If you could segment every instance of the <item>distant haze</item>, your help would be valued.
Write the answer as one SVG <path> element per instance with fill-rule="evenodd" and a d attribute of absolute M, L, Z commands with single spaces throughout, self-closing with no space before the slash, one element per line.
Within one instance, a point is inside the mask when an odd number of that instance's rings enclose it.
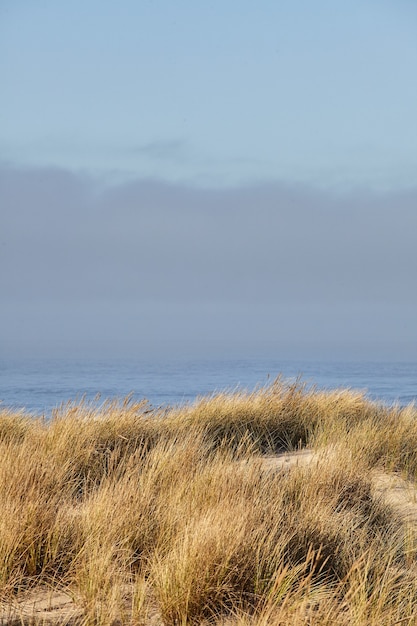
<path fill-rule="evenodd" d="M 0 174 L 1 196 L 0 253 L 2 308 L 1 340 L 2 354 L 44 355 L 229 356 L 273 355 L 285 358 L 379 358 L 412 359 L 417 353 L 417 288 L 417 190 L 380 193 L 365 191 L 339 193 L 277 183 L 214 189 L 175 185 L 154 180 L 139 180 L 106 187 L 95 179 L 56 169 L 21 169 L 2 166 Z"/>

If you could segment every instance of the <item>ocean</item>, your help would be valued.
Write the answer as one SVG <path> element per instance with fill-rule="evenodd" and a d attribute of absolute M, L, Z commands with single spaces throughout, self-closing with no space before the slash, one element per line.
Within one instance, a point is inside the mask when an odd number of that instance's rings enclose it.
<path fill-rule="evenodd" d="M 386 362 L 358 362 L 286 361 L 270 359 L 181 360 L 149 361 L 131 359 L 97 360 L 40 359 L 36 360 L 0 360 L 0 408 L 23 409 L 30 414 L 50 416 L 53 409 L 70 400 L 102 401 L 113 398 L 123 398 L 130 394 L 137 400 L 145 398 L 154 406 L 176 405 L 191 402 L 199 396 L 227 390 L 246 389 L 252 390 L 258 386 L 266 385 L 280 375 L 286 380 L 292 381 L 299 377 L 306 385 L 324 389 L 347 388 L 364 390 L 370 399 L 377 400 L 390 405 L 394 403 L 405 405 L 417 401 L 417 362 L 390 363 Z"/>

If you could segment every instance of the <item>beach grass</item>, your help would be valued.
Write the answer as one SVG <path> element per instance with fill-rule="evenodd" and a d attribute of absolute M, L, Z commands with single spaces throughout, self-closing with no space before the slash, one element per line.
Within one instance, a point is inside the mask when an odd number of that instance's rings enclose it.
<path fill-rule="evenodd" d="M 50 420 L 0 410 L 0 624 L 58 623 L 92 625 L 140 624 L 147 625 L 219 624 L 226 626 L 296 625 L 300 624 L 374 626 L 417 623 L 417 424 L 417 410 L 412 406 L 403 408 L 370 402 L 363 393 L 349 390 L 325 391 L 307 389 L 300 380 L 290 385 L 279 378 L 271 385 L 251 392 L 239 391 L 204 397 L 187 406 L 158 409 L 129 398 L 100 405 L 70 403 L 57 409 Z M 379 487 L 389 476 L 409 486 L 407 492 Z M 36 597 L 49 592 L 50 604 L 38 609 Z"/>

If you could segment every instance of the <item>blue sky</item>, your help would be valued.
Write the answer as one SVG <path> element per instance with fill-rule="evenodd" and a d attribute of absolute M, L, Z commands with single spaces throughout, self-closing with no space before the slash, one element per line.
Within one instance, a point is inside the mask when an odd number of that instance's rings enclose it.
<path fill-rule="evenodd" d="M 416 359 L 417 351 L 417 4 L 404 0 L 240 2 L 74 0 L 70 2 L 0 0 L 0 290 L 2 294 L 1 353 L 37 356 L 45 354 L 175 356 L 268 356 L 287 358 Z"/>
<path fill-rule="evenodd" d="M 271 179 L 326 185 L 414 186 L 417 155 L 417 82 L 415 75 L 417 64 L 417 7 L 414 2 L 377 0 L 256 2 L 252 0 L 199 2 L 151 0 L 141 1 L 75 0 L 70 2 L 2 0 L 0 16 L 0 76 L 2 91 L 1 159 L 17 163 L 50 165 L 135 176 L 147 176 L 206 185 L 224 185 Z"/>

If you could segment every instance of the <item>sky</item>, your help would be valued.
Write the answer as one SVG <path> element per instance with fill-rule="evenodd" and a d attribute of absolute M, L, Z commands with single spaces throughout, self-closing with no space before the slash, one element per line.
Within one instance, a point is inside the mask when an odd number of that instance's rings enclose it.
<path fill-rule="evenodd" d="M 0 353 L 6 356 L 256 357 L 302 359 L 417 360 L 417 4 L 412 0 L 272 1 L 120 0 L 73 0 L 70 4 L 45 0 L 0 0 Z"/>

